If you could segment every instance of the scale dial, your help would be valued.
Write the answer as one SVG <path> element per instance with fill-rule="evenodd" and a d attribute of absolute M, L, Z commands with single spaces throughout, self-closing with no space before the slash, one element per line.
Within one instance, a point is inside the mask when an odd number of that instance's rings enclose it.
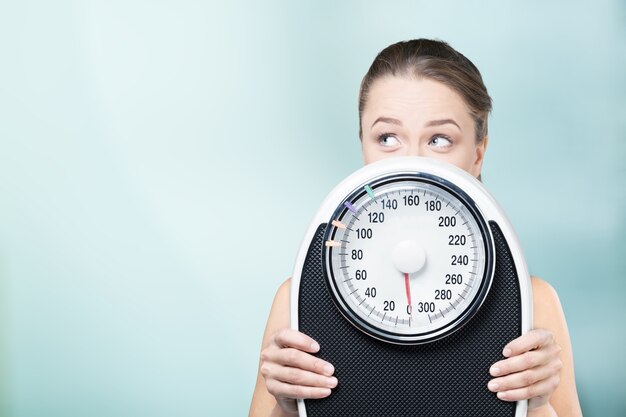
<path fill-rule="evenodd" d="M 419 173 L 384 175 L 354 190 L 336 209 L 327 226 L 323 253 L 326 279 L 336 304 L 346 318 L 360 329 L 374 337 L 394 343 L 422 343 L 442 338 L 462 326 L 475 314 L 487 294 L 493 275 L 493 244 L 489 228 L 471 198 L 456 186 L 441 178 Z"/>

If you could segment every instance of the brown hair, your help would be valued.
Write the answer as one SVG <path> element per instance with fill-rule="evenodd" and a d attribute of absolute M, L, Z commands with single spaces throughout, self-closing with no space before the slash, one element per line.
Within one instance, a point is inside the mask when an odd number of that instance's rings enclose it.
<path fill-rule="evenodd" d="M 374 81 L 385 76 L 409 76 L 422 77 L 434 80 L 446 85 L 461 95 L 469 109 L 475 124 L 476 141 L 480 143 L 488 133 L 488 116 L 492 108 L 492 101 L 483 82 L 480 72 L 472 62 L 445 42 L 437 40 L 421 39 L 397 42 L 387 47 L 377 55 L 362 81 L 359 94 L 359 137 L 362 138 L 362 115 L 367 101 L 370 88 Z"/>

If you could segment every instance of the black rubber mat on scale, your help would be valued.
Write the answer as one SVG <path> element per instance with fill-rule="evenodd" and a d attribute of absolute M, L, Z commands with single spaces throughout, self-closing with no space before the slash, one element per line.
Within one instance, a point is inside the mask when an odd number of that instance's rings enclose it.
<path fill-rule="evenodd" d="M 495 417 L 514 416 L 516 403 L 499 400 L 486 386 L 491 377 L 488 370 L 493 363 L 503 358 L 501 354 L 504 345 L 521 334 L 521 312 L 520 289 L 516 271 L 508 245 L 496 223 L 489 222 L 493 234 L 496 259 L 494 279 L 488 295 L 480 310 L 464 327 L 446 338 L 423 345 L 395 345 L 377 340 L 363 333 L 348 322 L 336 308 L 323 277 L 322 253 L 325 224 L 319 226 L 307 254 L 300 283 L 299 300 L 299 330 L 318 341 L 322 348 L 317 355 L 333 364 L 339 383 L 328 398 L 316 400 L 304 400 L 308 417 L 335 417 L 348 416 L 371 417 Z"/>

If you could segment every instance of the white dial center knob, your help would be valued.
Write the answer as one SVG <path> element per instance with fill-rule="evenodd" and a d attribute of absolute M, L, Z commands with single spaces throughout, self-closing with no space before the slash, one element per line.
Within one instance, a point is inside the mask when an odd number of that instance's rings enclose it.
<path fill-rule="evenodd" d="M 395 267 L 403 273 L 411 274 L 417 272 L 424 266 L 426 259 L 426 255 L 422 246 L 412 240 L 404 240 L 397 244 L 392 251 L 392 260 Z"/>

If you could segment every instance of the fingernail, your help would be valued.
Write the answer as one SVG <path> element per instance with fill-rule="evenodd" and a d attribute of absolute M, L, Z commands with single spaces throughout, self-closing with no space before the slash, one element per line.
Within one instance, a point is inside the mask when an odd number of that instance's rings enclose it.
<path fill-rule="evenodd" d="M 322 389 L 324 390 L 323 393 L 324 396 L 329 396 L 331 394 L 331 390 L 329 389 Z"/>
<path fill-rule="evenodd" d="M 498 398 L 501 399 L 506 399 L 508 396 L 506 392 L 498 392 L 497 395 Z"/>
<path fill-rule="evenodd" d="M 491 375 L 495 376 L 499 375 L 500 371 L 500 368 L 496 366 L 492 366 L 490 369 L 490 371 Z"/>
<path fill-rule="evenodd" d="M 493 381 L 492 381 L 488 383 L 488 387 L 491 391 L 495 391 L 499 388 L 499 384 Z"/>
<path fill-rule="evenodd" d="M 329 379 L 328 384 L 327 384 L 329 388 L 333 388 L 337 386 L 338 381 L 336 377 L 333 377 Z"/>
<path fill-rule="evenodd" d="M 504 348 L 503 350 L 503 354 L 506 358 L 507 357 L 511 354 L 511 349 L 509 348 Z"/>
<path fill-rule="evenodd" d="M 326 374 L 332 375 L 334 371 L 334 367 L 332 365 L 328 364 L 324 366 L 324 370 Z"/>
<path fill-rule="evenodd" d="M 310 346 L 312 350 L 317 351 L 321 348 L 320 347 L 318 343 L 314 341 L 314 342 L 311 343 Z"/>

